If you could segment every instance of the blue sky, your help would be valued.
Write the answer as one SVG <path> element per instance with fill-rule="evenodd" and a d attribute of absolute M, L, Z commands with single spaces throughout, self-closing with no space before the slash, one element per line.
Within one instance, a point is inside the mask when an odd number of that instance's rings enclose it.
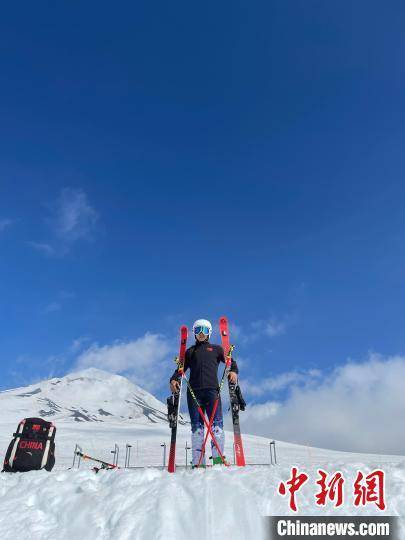
<path fill-rule="evenodd" d="M 270 2 L 192 4 L 188 3 L 89 3 L 75 7 L 65 1 L 55 5 L 6 8 L 0 23 L 0 173 L 0 364 L 2 389 L 73 369 L 85 351 L 130 344 L 161 346 L 160 353 L 148 357 L 165 379 L 177 339 L 177 326 L 203 316 L 215 321 L 224 313 L 234 322 L 240 360 L 247 381 L 315 370 L 327 372 L 351 359 L 365 362 L 373 351 L 388 357 L 405 353 L 403 322 L 405 154 L 404 149 L 404 7 L 403 3 Z M 153 389 L 161 396 L 166 392 L 155 375 Z M 255 397 L 261 403 L 272 398 L 271 390 Z M 129 359 L 121 371 L 129 370 Z"/>

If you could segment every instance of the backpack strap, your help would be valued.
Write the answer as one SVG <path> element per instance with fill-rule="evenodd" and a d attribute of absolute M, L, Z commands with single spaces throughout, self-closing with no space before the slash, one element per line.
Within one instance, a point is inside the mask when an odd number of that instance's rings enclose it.
<path fill-rule="evenodd" d="M 13 464 L 18 446 L 21 436 L 25 424 L 25 420 L 22 420 L 19 425 L 17 432 L 18 433 L 14 433 L 15 439 L 12 450 L 10 455 L 9 464 L 10 467 L 13 467 Z"/>
<path fill-rule="evenodd" d="M 54 432 L 54 425 L 52 425 L 50 429 L 49 429 L 47 442 L 46 443 L 45 449 L 42 460 L 41 465 L 41 469 L 44 468 L 48 460 L 49 453 L 50 447 L 50 443 L 52 436 Z"/>

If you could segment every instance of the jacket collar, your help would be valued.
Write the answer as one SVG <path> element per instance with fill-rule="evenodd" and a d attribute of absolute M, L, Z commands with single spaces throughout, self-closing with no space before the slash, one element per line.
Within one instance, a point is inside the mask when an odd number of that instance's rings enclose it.
<path fill-rule="evenodd" d="M 208 340 L 201 342 L 197 340 L 196 341 L 195 346 L 198 347 L 205 345 L 208 345 L 210 343 L 209 340 Z"/>

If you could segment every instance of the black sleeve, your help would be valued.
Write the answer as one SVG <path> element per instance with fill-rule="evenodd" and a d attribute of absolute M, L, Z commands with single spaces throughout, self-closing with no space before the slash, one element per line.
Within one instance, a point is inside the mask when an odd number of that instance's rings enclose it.
<path fill-rule="evenodd" d="M 231 365 L 230 371 L 231 371 L 237 374 L 239 373 L 239 371 L 236 361 L 233 359 L 232 358 Z"/>
<path fill-rule="evenodd" d="M 235 372 L 237 375 L 239 372 L 238 367 L 236 362 L 233 358 L 231 361 L 231 364 L 230 371 Z M 225 363 L 224 349 L 223 351 L 223 349 L 220 345 L 219 350 L 220 348 L 219 355 L 219 361 Z"/>
<path fill-rule="evenodd" d="M 175 380 L 179 381 L 181 377 L 179 373 L 178 367 L 173 373 L 170 379 L 170 383 L 171 382 L 174 380 Z M 189 366 L 189 350 L 187 350 L 185 356 L 184 367 L 183 371 L 186 372 Z"/>

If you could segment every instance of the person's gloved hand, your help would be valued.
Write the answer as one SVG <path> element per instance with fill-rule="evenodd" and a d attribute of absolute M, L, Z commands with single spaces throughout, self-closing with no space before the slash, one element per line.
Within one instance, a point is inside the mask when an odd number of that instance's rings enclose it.
<path fill-rule="evenodd" d="M 229 372 L 228 377 L 230 382 L 234 384 L 238 383 L 237 382 L 237 374 L 234 372 Z"/>

